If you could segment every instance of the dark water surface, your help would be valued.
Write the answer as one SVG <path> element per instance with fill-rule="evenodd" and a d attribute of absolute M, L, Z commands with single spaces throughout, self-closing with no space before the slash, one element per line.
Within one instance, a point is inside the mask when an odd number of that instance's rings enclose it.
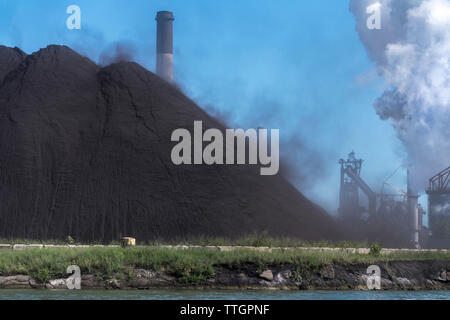
<path fill-rule="evenodd" d="M 0 300 L 112 300 L 182 300 L 186 299 L 201 300 L 213 300 L 217 299 L 242 300 L 248 299 L 275 300 L 450 300 L 450 291 L 342 291 L 255 291 L 247 290 L 243 291 L 227 290 L 158 290 L 128 291 L 112 290 L 110 291 L 102 290 L 9 290 L 0 290 Z"/>

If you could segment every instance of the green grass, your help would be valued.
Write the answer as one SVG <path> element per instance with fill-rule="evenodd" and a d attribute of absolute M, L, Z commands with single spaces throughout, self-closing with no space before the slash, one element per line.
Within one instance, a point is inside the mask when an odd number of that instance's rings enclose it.
<path fill-rule="evenodd" d="M 306 241 L 301 239 L 282 237 L 278 238 L 270 237 L 267 233 L 262 232 L 234 239 L 230 239 L 218 237 L 193 237 L 185 239 L 183 238 L 170 240 L 162 240 L 140 241 L 137 239 L 139 245 L 148 245 L 152 246 L 165 245 L 187 245 L 210 246 L 241 246 L 264 247 L 311 247 L 356 248 L 368 248 L 370 244 L 364 241 L 359 242 L 343 241 L 338 242 L 326 241 Z M 67 244 L 67 240 L 44 240 L 46 241 L 27 239 L 0 239 L 0 243 L 7 244 L 56 244 L 58 245 Z M 76 244 L 94 244 L 119 245 L 119 241 L 103 242 L 86 242 L 74 240 Z"/>
<path fill-rule="evenodd" d="M 289 250 L 275 250 L 271 252 L 262 252 L 254 250 L 240 249 L 228 252 L 202 249 L 177 250 L 172 249 L 143 247 L 139 248 L 89 248 L 67 249 L 41 249 L 17 251 L 5 250 L 0 250 L 0 276 L 23 274 L 28 275 L 43 282 L 54 278 L 67 278 L 66 269 L 69 265 L 79 265 L 82 274 L 92 274 L 107 278 L 115 276 L 122 277 L 128 277 L 134 269 L 149 269 L 157 271 L 163 271 L 185 282 L 198 282 L 213 276 L 214 272 L 214 266 L 220 265 L 235 269 L 238 269 L 250 264 L 260 269 L 272 266 L 289 265 L 293 264 L 298 268 L 314 270 L 323 265 L 336 264 L 370 264 L 378 262 L 424 260 L 450 260 L 450 255 L 438 252 L 417 253 L 399 252 L 377 256 L 360 254 L 354 254 L 343 251 L 311 251 Z"/>
<path fill-rule="evenodd" d="M 257 233 L 239 238 L 233 239 L 217 237 L 193 237 L 186 239 L 175 239 L 170 241 L 162 240 L 156 240 L 144 243 L 150 245 L 188 245 L 211 246 L 241 246 L 264 247 L 311 247 L 356 248 L 368 248 L 370 244 L 365 241 L 358 242 L 346 241 L 333 242 L 324 240 L 322 241 L 308 241 L 296 238 L 280 237 L 276 238 L 268 236 L 267 233 Z"/>

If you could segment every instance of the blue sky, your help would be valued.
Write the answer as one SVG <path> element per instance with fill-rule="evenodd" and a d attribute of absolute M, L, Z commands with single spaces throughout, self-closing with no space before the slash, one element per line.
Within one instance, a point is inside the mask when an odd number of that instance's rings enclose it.
<path fill-rule="evenodd" d="M 290 143 L 281 153 L 287 155 L 297 171 L 307 173 L 308 179 L 294 179 L 293 183 L 333 214 L 337 209 L 339 178 L 338 160 L 353 150 L 365 160 L 362 175 L 375 191 L 379 191 L 382 183 L 402 162 L 403 156 L 402 148 L 389 124 L 380 120 L 372 107 L 373 101 L 383 92 L 384 86 L 382 79 L 378 77 L 356 33 L 354 17 L 349 11 L 347 1 L 325 0 L 269 0 L 150 0 L 55 0 L 51 1 L 23 0 L 0 0 L 0 44 L 19 47 L 28 54 L 50 44 L 66 44 L 97 61 L 100 55 L 114 43 L 123 42 L 132 49 L 133 59 L 152 71 L 155 69 L 155 38 L 156 30 L 155 15 L 158 10 L 170 10 L 174 12 L 174 77 L 182 89 L 202 107 L 212 107 L 225 117 L 232 127 L 264 127 L 280 129 L 280 139 L 304 146 L 296 150 Z M 68 30 L 66 26 L 66 8 L 73 4 L 80 6 L 82 14 L 82 30 Z M 392 183 L 404 188 L 401 173 Z"/>

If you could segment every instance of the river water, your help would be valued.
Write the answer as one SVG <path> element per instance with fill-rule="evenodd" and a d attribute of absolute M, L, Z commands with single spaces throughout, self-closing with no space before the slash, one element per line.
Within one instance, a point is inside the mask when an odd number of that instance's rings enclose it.
<path fill-rule="evenodd" d="M 0 290 L 0 300 L 108 300 L 114 299 L 123 300 L 223 300 L 288 300 L 450 300 L 450 291 L 263 291 L 207 290 L 132 290 L 134 291 L 114 290 L 17 290 L 7 289 L 9 290 Z"/>

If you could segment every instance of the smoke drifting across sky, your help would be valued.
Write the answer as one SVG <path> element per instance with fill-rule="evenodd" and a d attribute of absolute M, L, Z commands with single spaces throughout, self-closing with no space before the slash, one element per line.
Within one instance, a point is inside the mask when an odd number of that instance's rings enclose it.
<path fill-rule="evenodd" d="M 402 141 L 408 156 L 407 162 L 410 166 L 413 174 L 412 181 L 419 192 L 423 190 L 430 177 L 450 165 L 450 6 L 450 0 L 381 0 L 381 30 L 370 30 L 365 26 L 369 16 L 365 10 L 375 0 L 350 0 L 350 9 L 357 21 L 356 29 L 370 57 L 376 64 L 378 73 L 382 76 L 390 87 L 374 103 L 375 110 L 381 119 L 389 121 L 395 129 L 398 137 Z"/>

